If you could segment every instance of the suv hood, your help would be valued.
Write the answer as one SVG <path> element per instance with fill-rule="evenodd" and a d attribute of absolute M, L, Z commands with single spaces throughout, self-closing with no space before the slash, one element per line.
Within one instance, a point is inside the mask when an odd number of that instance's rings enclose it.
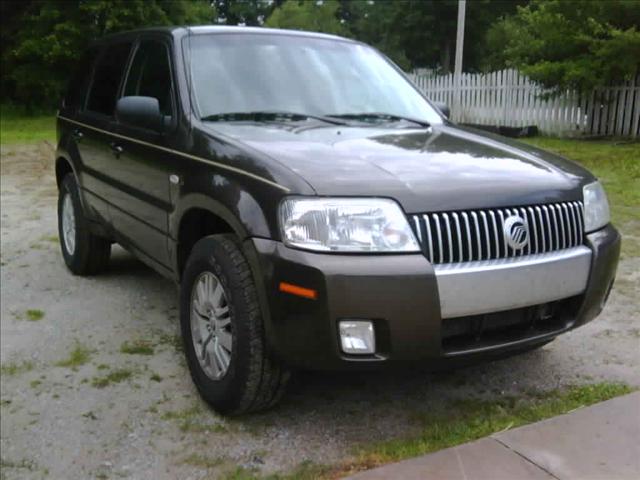
<path fill-rule="evenodd" d="M 399 201 L 407 213 L 514 206 L 582 199 L 582 185 L 594 179 L 586 170 L 560 157 L 505 138 L 466 128 L 438 125 L 425 129 L 389 129 L 346 127 L 294 128 L 290 125 L 217 123 L 210 129 L 232 137 L 280 162 L 306 180 L 320 196 L 371 196 L 390 197 Z"/>

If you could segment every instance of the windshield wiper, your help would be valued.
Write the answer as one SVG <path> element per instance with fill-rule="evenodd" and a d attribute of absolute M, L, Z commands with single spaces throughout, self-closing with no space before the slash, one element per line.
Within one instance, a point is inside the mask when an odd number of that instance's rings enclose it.
<path fill-rule="evenodd" d="M 243 121 L 247 120 L 258 121 L 273 121 L 282 120 L 295 121 L 312 119 L 335 125 L 347 125 L 342 121 L 324 116 L 293 112 L 281 111 L 251 111 L 249 112 L 233 112 L 221 113 L 205 116 L 200 119 L 203 121 L 209 122 L 224 121 Z"/>
<path fill-rule="evenodd" d="M 378 112 L 365 112 L 361 113 L 355 113 L 335 114 L 327 115 L 327 117 L 351 120 L 359 120 L 363 121 L 372 120 L 378 120 L 395 122 L 400 121 L 405 121 L 414 123 L 423 127 L 431 127 L 430 123 L 426 121 L 398 115 Z"/>

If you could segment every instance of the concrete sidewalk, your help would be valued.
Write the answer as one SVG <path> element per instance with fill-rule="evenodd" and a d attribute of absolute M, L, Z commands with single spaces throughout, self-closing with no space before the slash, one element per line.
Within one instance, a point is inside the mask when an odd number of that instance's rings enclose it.
<path fill-rule="evenodd" d="M 445 450 L 360 473 L 348 478 L 353 480 L 412 479 L 429 480 L 496 480 L 500 479 L 519 480 L 556 479 L 640 479 L 640 391 L 569 413 Z"/>

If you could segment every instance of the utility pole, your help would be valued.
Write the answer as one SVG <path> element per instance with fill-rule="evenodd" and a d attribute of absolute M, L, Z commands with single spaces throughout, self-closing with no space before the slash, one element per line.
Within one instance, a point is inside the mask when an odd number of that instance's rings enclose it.
<path fill-rule="evenodd" d="M 466 0 L 458 0 L 458 15 L 457 24 L 456 47 L 455 57 L 454 78 L 454 83 L 456 87 L 455 103 L 454 107 L 451 111 L 451 115 L 456 115 L 458 122 L 461 118 L 462 112 L 462 103 L 461 80 L 463 57 L 464 36 L 465 22 Z"/>
<path fill-rule="evenodd" d="M 466 0 L 458 0 L 458 8 L 457 31 L 456 41 L 455 64 L 454 73 L 456 76 L 460 76 L 462 72 L 463 49 L 464 43 L 465 18 L 466 4 Z"/>

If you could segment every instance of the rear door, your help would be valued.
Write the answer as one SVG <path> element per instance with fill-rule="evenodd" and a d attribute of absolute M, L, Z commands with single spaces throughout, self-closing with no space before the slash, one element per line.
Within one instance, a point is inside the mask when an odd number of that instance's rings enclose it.
<path fill-rule="evenodd" d="M 78 123 L 72 124 L 72 134 L 75 138 L 82 164 L 84 197 L 97 215 L 106 223 L 111 223 L 109 204 L 118 196 L 120 187 L 113 174 L 115 158 L 113 145 L 115 124 L 114 112 L 117 99 L 132 46 L 132 42 L 122 42 L 107 45 L 103 48 L 95 65 L 91 82 L 84 105 L 76 117 Z"/>
<path fill-rule="evenodd" d="M 175 171 L 175 156 L 161 147 L 168 149 L 172 146 L 177 122 L 177 110 L 171 63 L 171 44 L 161 36 L 141 38 L 134 52 L 121 96 L 144 96 L 158 99 L 165 126 L 161 133 L 119 123 L 117 129 L 119 136 L 114 142 L 120 153 L 111 174 L 122 187 L 114 201 L 113 222 L 117 231 L 126 236 L 135 248 L 165 268 L 169 268 L 168 236 L 168 216 L 171 208 L 169 176 Z"/>

